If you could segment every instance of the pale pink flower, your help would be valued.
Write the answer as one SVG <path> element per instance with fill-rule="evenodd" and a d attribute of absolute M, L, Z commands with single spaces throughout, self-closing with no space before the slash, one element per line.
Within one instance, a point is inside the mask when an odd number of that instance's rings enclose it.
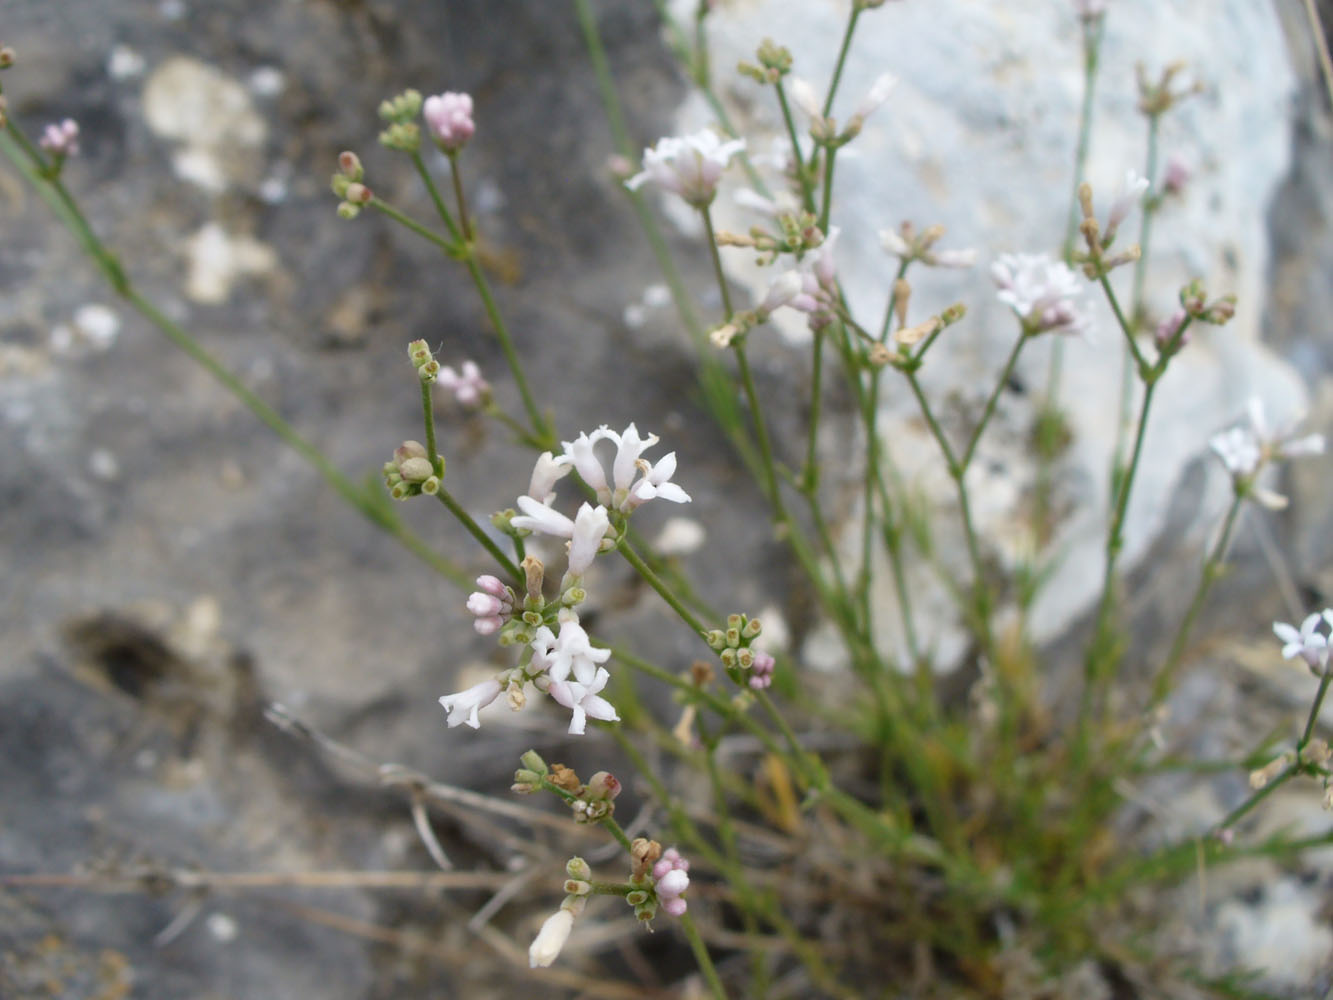
<path fill-rule="evenodd" d="M 472 360 L 464 361 L 459 372 L 455 372 L 452 367 L 445 366 L 440 369 L 437 376 L 437 382 L 445 389 L 452 392 L 458 403 L 470 407 L 477 406 L 484 402 L 490 393 L 491 387 L 482 376 L 478 367 Z"/>
<path fill-rule="evenodd" d="M 443 696 L 438 701 L 448 712 L 447 725 L 451 728 L 461 724 L 465 724 L 477 730 L 480 725 L 478 715 L 480 709 L 489 705 L 499 694 L 502 689 L 500 682 L 493 678 L 456 694 Z"/>
<path fill-rule="evenodd" d="M 794 269 L 785 272 L 773 280 L 765 297 L 755 310 L 761 320 L 765 318 L 778 308 L 791 303 L 793 299 L 802 293 L 804 286 L 802 272 Z"/>
<path fill-rule="evenodd" d="M 1045 254 L 1004 254 L 991 266 L 992 277 L 999 290 L 997 297 L 1011 308 L 1022 321 L 1026 330 L 1032 334 L 1047 332 L 1078 334 L 1088 329 L 1089 321 L 1079 309 L 1076 299 L 1082 295 L 1083 287 L 1074 272 L 1062 262 L 1055 261 Z"/>
<path fill-rule="evenodd" d="M 1252 397 L 1247 404 L 1247 425 L 1238 425 L 1214 435 L 1209 444 L 1231 475 L 1237 489 L 1243 489 L 1259 503 L 1268 509 L 1281 510 L 1287 505 L 1287 498 L 1271 490 L 1256 485 L 1254 481 L 1261 468 L 1269 462 L 1324 453 L 1325 443 L 1323 435 L 1317 433 L 1296 437 L 1294 423 L 1278 427 L 1269 425 L 1261 399 Z"/>
<path fill-rule="evenodd" d="M 1329 655 L 1328 637 L 1317 630 L 1326 618 L 1333 624 L 1333 611 L 1327 609 L 1322 613 L 1310 614 L 1302 623 L 1299 630 L 1287 623 L 1273 622 L 1273 632 L 1283 643 L 1282 655 L 1285 660 L 1299 656 L 1313 672 L 1321 676 L 1327 666 Z"/>
<path fill-rule="evenodd" d="M 652 875 L 655 883 L 654 890 L 663 910 L 670 915 L 678 917 L 684 914 L 688 908 L 686 902 L 681 896 L 688 888 L 690 881 L 688 876 L 689 862 L 681 856 L 675 847 L 667 849 L 653 866 Z"/>
<path fill-rule="evenodd" d="M 1187 315 L 1182 307 L 1159 322 L 1154 333 L 1154 342 L 1159 350 L 1164 350 L 1171 344 Z M 1182 348 L 1189 342 L 1190 336 L 1188 328 L 1177 345 L 1177 349 Z"/>
<path fill-rule="evenodd" d="M 643 170 L 625 183 L 633 191 L 650 180 L 696 207 L 706 206 L 713 200 L 722 174 L 733 156 L 745 149 L 744 139 L 723 142 L 714 131 L 706 130 L 682 137 L 663 137 L 655 147 L 644 150 Z"/>
<path fill-rule="evenodd" d="M 1150 185 L 1150 180 L 1131 169 L 1126 172 L 1123 183 L 1109 209 L 1107 220 L 1103 235 L 1108 240 L 1112 237 L 1133 209 L 1141 204 L 1144 196 Z"/>
<path fill-rule="evenodd" d="M 1163 176 L 1163 189 L 1168 193 L 1174 195 L 1180 195 L 1191 178 L 1193 172 L 1188 162 L 1178 154 L 1173 154 L 1168 157 Z"/>
<path fill-rule="evenodd" d="M 772 655 L 761 650 L 754 650 L 748 684 L 752 689 L 759 690 L 766 688 L 771 685 L 776 662 Z"/>
<path fill-rule="evenodd" d="M 477 578 L 476 583 L 480 589 L 470 595 L 466 603 L 467 610 L 475 616 L 474 629 L 481 634 L 488 635 L 499 630 L 512 615 L 516 596 L 512 590 L 496 577 L 489 575 L 484 575 Z"/>
<path fill-rule="evenodd" d="M 474 102 L 469 94 L 456 92 L 446 92 L 440 95 L 427 97 L 423 106 L 423 116 L 428 132 L 440 148 L 447 153 L 455 153 L 463 147 L 474 134 L 475 128 L 472 116 Z"/>
<path fill-rule="evenodd" d="M 40 148 L 56 157 L 65 157 L 76 154 L 79 150 L 78 140 L 79 126 L 74 120 L 67 118 L 59 123 L 52 123 L 47 125 L 39 141 Z"/>

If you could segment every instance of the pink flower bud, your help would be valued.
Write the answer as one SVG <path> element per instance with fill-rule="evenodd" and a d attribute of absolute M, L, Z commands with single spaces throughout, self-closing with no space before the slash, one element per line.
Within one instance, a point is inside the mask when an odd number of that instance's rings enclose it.
<path fill-rule="evenodd" d="M 689 887 L 689 877 L 687 873 L 679 869 L 672 869 L 656 882 L 656 889 L 660 897 L 664 896 L 668 898 L 678 896 Z"/>
<path fill-rule="evenodd" d="M 687 909 L 687 903 L 683 898 L 676 897 L 661 902 L 661 909 L 670 916 L 678 917 L 683 916 Z"/>

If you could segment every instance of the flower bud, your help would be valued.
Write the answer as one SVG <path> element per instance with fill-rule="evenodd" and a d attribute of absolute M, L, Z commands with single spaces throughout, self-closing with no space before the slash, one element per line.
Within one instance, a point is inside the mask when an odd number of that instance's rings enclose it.
<path fill-rule="evenodd" d="M 364 175 L 363 165 L 356 153 L 351 151 L 344 151 L 338 156 L 339 171 L 351 181 L 361 181 Z"/>
<path fill-rule="evenodd" d="M 14 49 L 7 45 L 0 48 L 0 69 L 5 69 L 9 68 L 14 64 L 16 57 Z"/>
<path fill-rule="evenodd" d="M 434 468 L 429 460 L 423 457 L 412 457 L 399 463 L 399 472 L 405 481 L 421 483 L 434 475 Z"/>
<path fill-rule="evenodd" d="M 621 793 L 622 785 L 610 772 L 600 771 L 593 775 L 587 784 L 585 793 L 587 798 L 597 800 L 613 800 Z"/>
<path fill-rule="evenodd" d="M 585 896 L 591 893 L 592 887 L 590 883 L 583 880 L 570 878 L 563 883 L 563 890 L 567 895 L 581 896 Z"/>
<path fill-rule="evenodd" d="M 566 866 L 566 873 L 571 879 L 588 880 L 591 878 L 591 869 L 587 862 L 582 858 L 576 856 L 568 860 Z"/>
<path fill-rule="evenodd" d="M 520 758 L 521 762 L 525 768 L 543 775 L 547 773 L 548 767 L 546 763 L 540 755 L 534 750 L 527 750 Z"/>

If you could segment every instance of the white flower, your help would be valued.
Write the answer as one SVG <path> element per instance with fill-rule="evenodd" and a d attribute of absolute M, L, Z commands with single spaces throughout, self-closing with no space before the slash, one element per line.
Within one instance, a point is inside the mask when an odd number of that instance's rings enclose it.
<path fill-rule="evenodd" d="M 593 684 L 601 665 L 610 658 L 611 650 L 594 648 L 587 634 L 576 618 L 572 616 L 561 622 L 558 638 L 548 626 L 541 626 L 536 632 L 531 644 L 534 652 L 530 666 L 530 673 L 545 673 L 552 682 L 564 682 L 572 674 L 578 683 L 588 685 Z"/>
<path fill-rule="evenodd" d="M 1209 443 L 1230 474 L 1238 489 L 1243 489 L 1259 503 L 1269 509 L 1280 510 L 1287 505 L 1287 497 L 1255 484 L 1254 480 L 1261 468 L 1269 462 L 1324 453 L 1325 442 L 1321 433 L 1295 437 L 1295 423 L 1279 427 L 1269 425 L 1261 399 L 1254 397 L 1247 402 L 1248 426 L 1238 425 L 1214 435 Z"/>
<path fill-rule="evenodd" d="M 743 138 L 724 142 L 711 129 L 681 137 L 664 137 L 652 148 L 644 150 L 643 170 L 625 183 L 633 191 L 650 180 L 696 207 L 704 207 L 712 201 L 722 174 L 733 156 L 746 147 Z"/>
<path fill-rule="evenodd" d="M 571 722 L 568 730 L 570 734 L 582 735 L 585 731 L 587 718 L 609 721 L 620 721 L 614 706 L 599 696 L 599 692 L 605 687 L 609 679 L 609 672 L 604 668 L 598 668 L 590 684 L 585 684 L 575 681 L 551 681 L 548 690 L 549 695 L 561 705 L 572 710 Z"/>
<path fill-rule="evenodd" d="M 1317 674 L 1322 674 L 1327 664 L 1329 655 L 1328 638 L 1316 630 L 1326 618 L 1333 626 L 1333 609 L 1327 609 L 1322 613 L 1310 614 L 1302 623 L 1299 630 L 1289 624 L 1278 622 L 1273 622 L 1273 631 L 1284 644 L 1282 651 L 1283 658 L 1288 660 L 1298 656 L 1302 658 L 1311 670 Z"/>
<path fill-rule="evenodd" d="M 788 304 L 803 291 L 804 279 L 800 271 L 791 269 L 778 276 L 771 284 L 765 297 L 756 310 L 760 318 L 765 318 L 778 308 Z"/>
<path fill-rule="evenodd" d="M 1074 272 L 1062 262 L 1055 261 L 1045 254 L 1004 254 L 991 266 L 992 277 L 1000 291 L 996 294 L 1000 301 L 1010 306 L 1023 322 L 1029 333 L 1053 332 L 1075 334 L 1083 332 L 1088 326 L 1088 320 L 1079 310 L 1076 301 L 1084 289 Z"/>
<path fill-rule="evenodd" d="M 456 694 L 440 697 L 439 702 L 448 712 L 447 724 L 451 728 L 464 723 L 477 730 L 480 725 L 478 715 L 480 708 L 486 707 L 499 695 L 501 688 L 499 681 L 493 678 Z"/>
<path fill-rule="evenodd" d="M 536 463 L 530 480 L 529 489 L 526 495 L 534 499 L 541 504 L 549 504 L 555 497 L 554 489 L 557 482 L 572 470 L 568 460 L 554 458 L 550 450 L 541 454 Z"/>
<path fill-rule="evenodd" d="M 529 954 L 530 968 L 549 967 L 558 956 L 570 935 L 574 920 L 573 914 L 562 907 L 547 918 L 530 947 Z"/>
<path fill-rule="evenodd" d="M 1108 237 L 1112 236 L 1131 211 L 1142 202 L 1143 196 L 1150 186 L 1149 179 L 1140 175 L 1131 168 L 1126 174 L 1122 186 L 1109 210 L 1104 235 Z"/>
<path fill-rule="evenodd" d="M 1261 442 L 1250 428 L 1237 426 L 1218 433 L 1211 438 L 1209 444 L 1211 448 L 1218 456 L 1229 473 L 1235 478 L 1246 478 L 1254 474 L 1258 469 L 1262 455 Z"/>
<path fill-rule="evenodd" d="M 591 434 L 583 433 L 573 442 L 562 442 L 565 449 L 562 458 L 572 463 L 585 483 L 596 491 L 599 502 L 609 508 L 628 514 L 648 500 L 659 498 L 678 503 L 690 502 L 690 497 L 676 484 L 669 481 L 676 468 L 675 452 L 669 453 L 653 465 L 641 457 L 642 453 L 659 442 L 655 434 L 642 438 L 632 422 L 622 433 L 616 433 L 603 425 Z M 617 449 L 612 465 L 611 482 L 607 480 L 605 468 L 594 447 L 603 440 L 614 442 Z"/>
<path fill-rule="evenodd" d="M 600 505 L 594 507 L 585 502 L 580 508 L 574 520 L 569 551 L 567 574 L 577 577 L 586 571 L 599 551 L 601 543 L 610 527 L 609 518 L 606 508 Z"/>
<path fill-rule="evenodd" d="M 897 85 L 899 79 L 890 73 L 884 73 L 876 78 L 868 92 L 854 111 L 849 123 L 852 127 L 859 128 L 867 117 L 872 114 L 884 104 Z"/>
<path fill-rule="evenodd" d="M 812 119 L 818 119 L 823 117 L 820 103 L 811 84 L 802 77 L 791 75 L 788 82 L 789 90 L 793 103 Z"/>
<path fill-rule="evenodd" d="M 524 513 L 511 519 L 512 527 L 565 538 L 573 538 L 574 522 L 569 518 L 530 496 L 525 495 L 517 498 L 517 504 Z"/>
<path fill-rule="evenodd" d="M 619 717 L 613 706 L 599 695 L 609 680 L 609 671 L 598 665 L 609 660 L 611 650 L 594 648 L 577 619 L 571 615 L 562 621 L 558 638 L 547 625 L 539 628 L 531 644 L 534 651 L 529 667 L 529 673 L 541 672 L 545 674 L 546 690 L 555 701 L 573 712 L 569 732 L 573 734 L 584 734 L 587 717 L 608 721 L 618 721 Z"/>

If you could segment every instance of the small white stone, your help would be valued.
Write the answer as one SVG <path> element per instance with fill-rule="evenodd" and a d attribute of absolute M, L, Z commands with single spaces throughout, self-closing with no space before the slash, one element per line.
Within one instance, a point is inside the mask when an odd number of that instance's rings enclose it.
<path fill-rule="evenodd" d="M 214 913 L 207 918 L 206 926 L 210 934 L 218 941 L 224 943 L 230 942 L 236 938 L 238 931 L 238 925 L 232 917 L 222 913 Z"/>
<path fill-rule="evenodd" d="M 187 12 L 186 4 L 181 0 L 163 0 L 159 5 L 159 13 L 165 20 L 172 21 L 177 21 L 183 18 Z"/>
<path fill-rule="evenodd" d="M 115 455 L 106 448 L 96 448 L 89 456 L 89 470 L 96 478 L 107 481 L 115 480 L 119 474 L 119 466 Z"/>
<path fill-rule="evenodd" d="M 92 348 L 101 351 L 107 350 L 114 342 L 119 332 L 121 324 L 118 315 L 107 306 L 96 304 L 88 304 L 79 308 L 74 315 L 74 326 L 87 341 Z"/>
<path fill-rule="evenodd" d="M 259 198 L 267 204 L 274 205 L 284 202 L 288 195 L 288 184 L 286 179 L 275 175 L 264 179 L 259 186 L 258 191 Z"/>
<path fill-rule="evenodd" d="M 623 314 L 623 320 L 626 326 L 635 329 L 642 327 L 646 320 L 646 312 L 642 305 L 635 303 L 631 303 L 625 307 Z"/>
<path fill-rule="evenodd" d="M 671 293 L 666 285 L 658 283 L 645 288 L 642 298 L 643 304 L 649 308 L 662 308 L 671 303 Z"/>
<path fill-rule="evenodd" d="M 266 273 L 276 266 L 277 259 L 272 249 L 266 245 L 246 236 L 231 237 L 217 223 L 208 223 L 187 241 L 186 250 L 189 263 L 185 292 L 191 300 L 203 304 L 216 305 L 225 302 L 230 294 L 233 283 L 241 277 Z"/>
<path fill-rule="evenodd" d="M 271 66 L 263 66 L 255 69 L 249 76 L 248 85 L 251 92 L 261 98 L 272 98 L 284 91 L 286 83 L 285 76 L 278 68 Z"/>
<path fill-rule="evenodd" d="M 664 555 L 685 555 L 698 550 L 703 544 L 706 538 L 706 530 L 700 522 L 689 517 L 673 516 L 666 521 L 654 544 L 657 551 Z"/>
<path fill-rule="evenodd" d="M 72 348 L 74 341 L 74 334 L 71 328 L 65 324 L 58 324 L 49 332 L 49 343 L 52 351 L 59 354 L 68 354 Z"/>
<path fill-rule="evenodd" d="M 757 616 L 763 627 L 762 632 L 755 644 L 761 649 L 771 652 L 787 650 L 791 640 L 790 628 L 778 605 L 770 604 L 761 609 Z"/>
<path fill-rule="evenodd" d="M 114 80 L 125 80 L 142 75 L 145 68 L 145 60 L 138 52 L 126 45 L 116 45 L 110 52 L 107 62 L 107 73 Z"/>

